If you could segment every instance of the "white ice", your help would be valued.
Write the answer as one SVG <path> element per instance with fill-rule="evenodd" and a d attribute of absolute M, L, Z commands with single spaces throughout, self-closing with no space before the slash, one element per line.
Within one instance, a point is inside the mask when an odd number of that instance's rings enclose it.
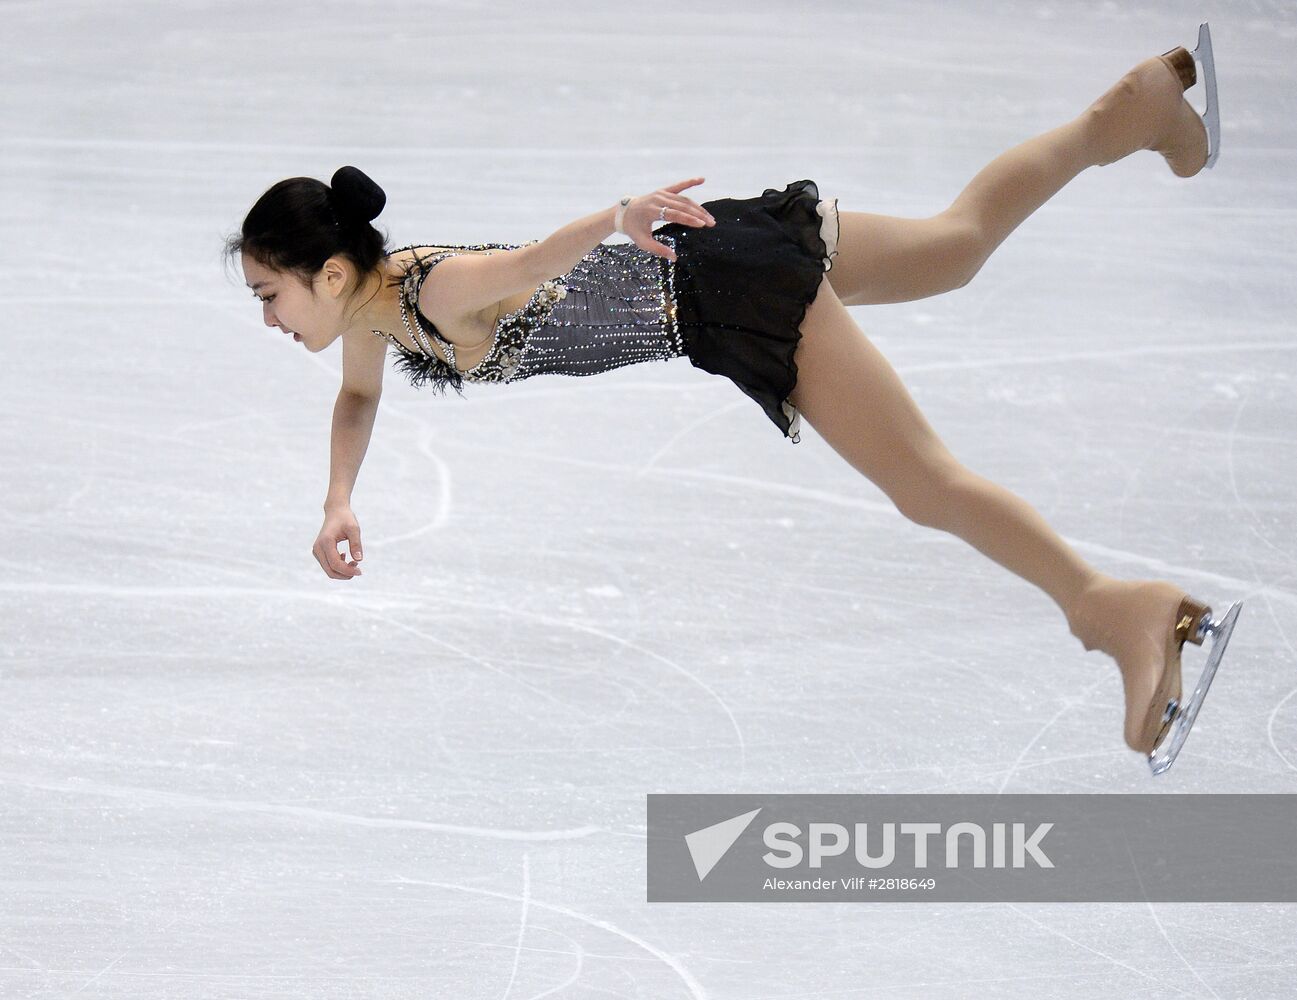
<path fill-rule="evenodd" d="M 1297 792 L 1297 508 L 1295 504 L 1297 13 L 1290 3 L 857 3 L 137 2 L 0 3 L 4 550 L 0 603 L 0 993 L 7 997 L 900 998 L 1287 997 L 1297 972 L 1297 914 L 1284 904 L 670 905 L 645 902 L 645 794 L 652 792 Z M 635 193 L 701 174 L 700 202 L 812 178 L 846 210 L 920 217 L 939 212 L 995 154 L 1073 117 L 1139 59 L 1195 41 L 1199 20 L 1212 22 L 1225 138 L 1217 167 L 1182 181 L 1151 152 L 1083 173 L 1012 235 L 966 288 L 922 302 L 852 310 L 956 456 L 1031 502 L 1088 560 L 1118 576 L 1171 578 L 1218 607 L 1246 601 L 1230 652 L 1177 765 L 1157 780 L 1121 740 L 1122 686 L 1109 659 L 1080 649 L 1050 599 L 955 538 L 909 523 L 807 425 L 793 446 L 738 389 L 681 361 L 432 397 L 391 373 L 353 504 L 364 532 L 364 577 L 327 580 L 309 553 L 321 521 L 340 348 L 313 355 L 265 325 L 240 273 L 223 268 L 219 244 L 273 181 L 357 164 L 387 189 L 391 242 L 524 242 Z"/>

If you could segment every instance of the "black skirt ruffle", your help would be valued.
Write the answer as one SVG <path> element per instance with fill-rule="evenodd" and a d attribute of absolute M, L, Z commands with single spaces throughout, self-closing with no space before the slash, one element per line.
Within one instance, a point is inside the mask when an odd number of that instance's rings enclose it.
<path fill-rule="evenodd" d="M 800 416 L 788 400 L 797 383 L 797 366 L 794 359 L 804 317 L 836 252 L 836 199 L 826 203 L 826 216 L 816 209 L 821 200 L 817 185 L 809 179 L 790 183 L 784 190 L 766 189 L 759 198 L 723 199 L 701 203 L 717 221 L 713 228 L 670 224 L 654 229 L 654 236 L 673 236 L 677 254 L 675 282 L 676 318 L 685 351 L 694 367 L 728 378 L 759 405 L 784 436 L 798 443 Z M 821 234 L 826 222 L 832 235 L 830 247 Z"/>

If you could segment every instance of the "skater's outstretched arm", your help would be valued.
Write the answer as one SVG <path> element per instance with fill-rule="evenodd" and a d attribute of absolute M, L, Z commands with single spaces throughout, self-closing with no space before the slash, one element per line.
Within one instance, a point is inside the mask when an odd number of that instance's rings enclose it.
<path fill-rule="evenodd" d="M 652 237 L 652 224 L 659 221 L 692 225 L 700 227 L 714 225 L 714 219 L 702 206 L 679 193 L 685 189 L 703 183 L 704 178 L 694 178 L 663 187 L 650 194 L 631 198 L 623 214 L 621 231 L 639 247 L 658 256 L 671 258 L 672 250 Z M 593 248 L 616 232 L 615 221 L 619 203 L 564 226 L 534 247 L 541 262 L 542 280 L 568 273 Z"/>
<path fill-rule="evenodd" d="M 569 272 L 588 252 L 616 231 L 618 204 L 568 224 L 544 240 L 511 250 L 482 254 L 462 254 L 442 259 L 421 286 L 419 304 L 421 312 L 437 327 L 451 330 L 508 298 L 533 289 L 547 279 Z M 671 256 L 671 250 L 651 237 L 653 221 L 687 222 L 700 227 L 715 224 L 706 210 L 677 192 L 703 181 L 699 178 L 678 183 L 645 196 L 631 198 L 622 216 L 622 231 L 640 247 L 659 256 Z"/>
<path fill-rule="evenodd" d="M 367 449 L 379 403 L 379 397 L 356 394 L 345 389 L 340 391 L 334 408 L 331 439 L 330 483 L 324 504 L 324 522 L 311 551 L 326 574 L 333 579 L 349 579 L 362 574 L 359 565 L 362 553 L 359 525 L 351 509 L 351 494 Z M 337 546 L 344 540 L 348 542 L 350 561 L 339 552 Z"/>

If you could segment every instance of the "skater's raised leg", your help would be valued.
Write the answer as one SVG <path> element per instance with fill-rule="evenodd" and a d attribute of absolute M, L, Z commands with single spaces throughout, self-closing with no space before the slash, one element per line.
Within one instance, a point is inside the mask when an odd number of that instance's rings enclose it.
<path fill-rule="evenodd" d="M 828 276 L 840 300 L 847 305 L 905 302 L 965 286 L 1009 234 L 1080 172 L 1094 165 L 1106 165 L 1144 148 L 1158 151 L 1178 176 L 1191 176 L 1201 170 L 1207 159 L 1207 134 L 1201 118 L 1184 97 L 1183 58 L 1188 58 L 1189 74 L 1194 62 L 1186 53 L 1179 61 L 1155 56 L 1138 64 L 1076 118 L 1007 150 L 985 166 L 943 213 L 922 220 L 840 210 L 839 254 Z"/>
<path fill-rule="evenodd" d="M 1118 659 L 1126 695 L 1125 739 L 1133 749 L 1151 749 L 1148 718 L 1165 707 L 1150 705 L 1165 665 L 1164 643 L 1157 641 L 1171 627 L 1182 592 L 1169 583 L 1145 581 L 1119 581 L 1098 572 L 1056 534 L 1036 510 L 1019 497 L 961 465 L 943 445 L 886 359 L 869 341 L 825 279 L 805 318 L 795 360 L 798 370 L 797 386 L 790 399 L 810 425 L 847 461 L 879 487 L 908 519 L 958 536 L 1007 569 L 1039 587 L 1053 599 L 1086 649 L 1101 649 Z"/>

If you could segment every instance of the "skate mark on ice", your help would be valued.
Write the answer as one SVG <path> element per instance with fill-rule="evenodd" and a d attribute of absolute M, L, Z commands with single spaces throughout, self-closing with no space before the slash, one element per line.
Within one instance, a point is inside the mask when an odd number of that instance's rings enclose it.
<path fill-rule="evenodd" d="M 558 464 L 593 469 L 610 473 L 636 476 L 653 475 L 677 481 L 691 480 L 738 487 L 745 491 L 758 490 L 775 495 L 787 496 L 889 516 L 902 517 L 890 501 L 874 501 L 829 490 L 807 488 L 794 484 L 680 467 L 651 467 L 647 464 L 635 465 L 603 462 L 564 455 L 527 454 L 526 458 Z M 475 446 L 474 454 L 496 454 L 508 457 L 517 457 L 516 452 L 506 449 Z"/>
<path fill-rule="evenodd" d="M 614 935 L 647 952 L 675 972 L 694 1000 L 707 1000 L 708 994 L 682 963 L 668 952 L 658 948 L 646 940 L 607 921 L 564 906 L 541 902 L 533 898 L 529 900 L 529 906 L 572 918 Z M 433 887 L 491 897 L 512 902 L 522 902 L 521 898 L 513 894 L 454 883 L 409 878 L 403 876 L 392 879 L 380 880 L 378 884 L 400 884 Z"/>
<path fill-rule="evenodd" d="M 735 736 L 739 757 L 739 778 L 746 772 L 746 742 L 739 722 L 725 699 L 700 677 L 677 662 L 634 641 L 595 626 L 538 612 L 511 607 L 503 610 L 500 606 L 444 597 L 442 605 L 505 611 L 514 619 L 525 619 L 549 626 L 590 635 L 632 651 L 657 662 L 682 676 L 708 695 L 720 708 L 725 715 Z M 456 650 L 468 660 L 482 665 L 532 690 L 551 701 L 557 701 L 552 694 L 528 684 L 517 677 L 487 662 L 468 650 Z M 407 623 L 350 604 L 352 610 L 361 610 L 394 626 L 427 638 L 431 642 L 453 649 L 451 644 L 435 636 L 426 635 Z"/>
<path fill-rule="evenodd" d="M 1234 453 L 1242 411 L 1250 400 L 1250 396 L 1244 396 L 1238 405 L 1225 439 L 1226 464 L 1232 494 L 1239 507 L 1244 510 L 1253 523 L 1250 527 L 1251 534 L 1282 559 L 1285 564 L 1290 564 L 1294 561 L 1293 554 L 1280 549 L 1263 533 L 1264 523 L 1254 510 L 1241 495 L 1237 479 Z M 1254 572 L 1253 586 L 1261 586 L 1261 578 L 1256 572 L 1256 566 L 1254 561 L 1245 550 L 1242 554 Z"/>
<path fill-rule="evenodd" d="M 318 824 L 322 822 L 376 829 L 408 829 L 494 840 L 530 842 L 544 842 L 576 840 L 607 832 L 604 828 L 596 826 L 549 830 L 513 830 L 442 823 L 424 820 L 375 817 L 329 810 L 248 800 L 220 799 L 184 793 L 170 792 L 135 786 L 124 786 L 75 777 L 61 781 L 33 780 L 20 775 L 0 772 L 0 783 L 38 790 L 113 798 L 139 804 L 204 808 L 234 813 L 256 813 L 308 820 Z"/>
<path fill-rule="evenodd" d="M 1083 703 L 1104 683 L 1100 678 L 1087 687 L 1079 699 L 1067 699 L 1057 712 L 1047 720 L 1029 740 L 1006 772 L 1002 782 L 997 790 L 997 794 L 1002 794 L 1011 779 L 1017 771 L 1023 760 L 1039 739 L 1065 715 L 1073 711 L 1078 705 Z"/>
<path fill-rule="evenodd" d="M 161 936 L 181 919 L 182 914 L 177 916 L 165 926 L 156 930 L 150 929 L 137 937 L 136 941 L 121 951 L 105 966 L 73 992 L 79 994 L 107 973 L 128 954 L 141 943 L 142 939 L 146 937 L 152 938 Z"/>
<path fill-rule="evenodd" d="M 1277 703 L 1267 717 L 1266 731 L 1269 744 L 1276 754 L 1290 769 L 1297 771 L 1297 765 L 1285 754 L 1280 750 L 1274 735 L 1274 728 L 1276 720 L 1284 705 L 1297 694 L 1297 688 L 1294 688 Z"/>
<path fill-rule="evenodd" d="M 415 626 L 377 610 L 364 607 L 355 602 L 348 603 L 330 594 L 329 601 L 337 603 L 341 611 L 350 611 L 368 616 L 392 627 L 412 634 L 431 645 L 450 651 L 463 659 L 499 676 L 508 681 L 555 705 L 566 707 L 566 703 L 545 688 L 532 683 L 521 672 L 515 673 L 497 665 L 472 649 L 460 646 L 438 634 L 428 633 Z M 501 605 L 474 603 L 470 605 L 479 609 L 486 608 L 501 615 L 520 617 L 523 613 Z M 458 602 L 442 598 L 443 606 L 468 602 Z"/>
<path fill-rule="evenodd" d="M 1283 623 L 1279 619 L 1270 598 L 1270 588 L 1260 588 L 1259 593 L 1279 639 L 1287 650 L 1289 663 L 1297 662 L 1297 650 L 1290 641 Z M 1292 770 L 1297 770 L 1297 764 L 1280 750 L 1274 735 L 1275 722 L 1284 705 L 1297 694 L 1297 689 L 1294 689 L 1278 701 L 1267 717 L 1266 733 L 1268 742 L 1279 758 Z"/>
<path fill-rule="evenodd" d="M 1138 347 L 1115 350 L 1078 351 L 1025 357 L 984 358 L 899 365 L 895 369 L 903 376 L 933 372 L 943 372 L 963 370 L 978 370 L 1071 363 L 1078 361 L 1096 361 L 1105 362 L 1136 357 L 1159 357 L 1170 356 L 1179 358 L 1191 355 L 1203 355 L 1216 356 L 1251 351 L 1297 351 L 1297 343 L 1260 341 L 1223 346 L 1203 345 L 1175 345 Z"/>
<path fill-rule="evenodd" d="M 365 543 L 366 547 L 381 548 L 400 542 L 405 542 L 442 528 L 448 523 L 453 505 L 453 478 L 450 465 L 431 449 L 431 434 L 428 428 L 422 426 L 417 450 L 433 464 L 436 473 L 437 497 L 432 517 L 422 524 L 399 534 L 384 536 Z"/>
<path fill-rule="evenodd" d="M 1220 1000 L 1219 996 L 1201 976 L 1195 967 L 1191 965 L 1184 955 L 1171 940 L 1155 910 L 1153 903 L 1146 899 L 1146 905 L 1159 933 L 1184 966 L 1216 1000 Z M 1131 862 L 1131 868 L 1140 884 L 1141 894 L 1148 897 L 1134 857 L 1127 843 L 1128 856 Z"/>
<path fill-rule="evenodd" d="M 680 440 L 693 436 L 704 425 L 732 411 L 750 406 L 750 401 L 746 397 L 714 408 L 701 414 L 672 435 L 654 452 L 646 460 L 634 473 L 639 478 L 649 473 L 661 457 L 670 452 Z"/>
<path fill-rule="evenodd" d="M 529 1000 L 541 1000 L 545 997 L 557 994 L 562 994 L 579 981 L 584 969 L 584 960 L 587 953 L 585 948 L 575 938 L 553 927 L 545 927 L 546 932 L 561 938 L 568 942 L 571 947 L 570 951 L 565 953 L 554 949 L 545 949 L 551 953 L 562 954 L 569 954 L 576 959 L 575 967 L 570 975 L 562 982 L 533 996 Z"/>
<path fill-rule="evenodd" d="M 1159 985 L 1166 985 L 1162 976 L 1150 974 L 1107 953 L 1099 950 L 1043 922 L 1013 903 L 1004 904 L 1012 911 L 1030 921 L 1043 930 L 1060 938 L 1082 949 L 1100 957 L 1121 969 L 1128 971 Z"/>
<path fill-rule="evenodd" d="M 529 855 L 524 851 L 522 858 L 523 880 L 519 926 L 517 943 L 514 949 L 513 962 L 508 982 L 501 1000 L 507 1000 L 515 982 L 520 962 L 527 923 L 528 913 L 531 891 L 530 882 Z"/>
<path fill-rule="evenodd" d="M 126 600 L 136 597 L 171 598 L 186 596 L 227 597 L 282 597 L 306 601 L 318 601 L 354 611 L 360 611 L 449 650 L 553 701 L 553 695 L 492 664 L 469 650 L 454 646 L 441 637 L 422 632 L 407 623 L 362 606 L 355 600 L 343 601 L 341 597 L 310 591 L 296 591 L 289 588 L 191 587 L 124 587 L 115 585 L 0 583 L 0 593 L 47 594 L 95 594 Z M 661 664 L 684 677 L 708 695 L 723 711 L 735 735 L 740 756 L 741 773 L 745 769 L 746 745 L 742 730 L 732 710 L 721 696 L 700 677 L 666 656 L 608 631 L 573 621 L 511 607 L 443 598 L 442 605 L 506 611 L 514 619 L 523 618 L 592 635 L 634 651 Z"/>

